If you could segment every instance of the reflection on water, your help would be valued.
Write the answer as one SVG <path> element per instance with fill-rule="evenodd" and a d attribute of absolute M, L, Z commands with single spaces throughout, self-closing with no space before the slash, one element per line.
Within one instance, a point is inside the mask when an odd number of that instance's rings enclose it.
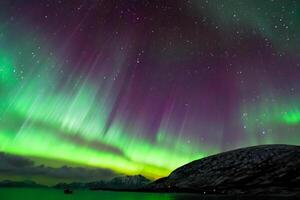
<path fill-rule="evenodd" d="M 108 200 L 173 200 L 174 194 L 145 193 L 123 192 L 97 191 L 79 190 L 75 190 L 73 194 L 64 194 L 63 190 L 55 189 L 41 189 L 33 188 L 35 189 L 21 188 L 0 188 L 0 200 L 66 200 Z"/>
<path fill-rule="evenodd" d="M 295 197 L 258 197 L 252 197 L 230 196 L 213 196 L 207 195 L 185 194 L 173 194 L 151 193 L 146 193 L 124 192 L 96 191 L 80 190 L 75 191 L 74 194 L 70 194 L 68 195 L 64 194 L 62 190 L 52 189 L 38 189 L 16 188 L 0 188 L 0 199 L 3 200 L 66 200 L 114 200 L 264 200 L 291 199 L 295 199 Z"/>

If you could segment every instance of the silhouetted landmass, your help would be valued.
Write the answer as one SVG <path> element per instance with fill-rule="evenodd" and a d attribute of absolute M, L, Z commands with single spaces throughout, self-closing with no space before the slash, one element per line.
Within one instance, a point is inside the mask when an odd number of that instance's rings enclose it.
<path fill-rule="evenodd" d="M 72 182 L 74 183 L 59 183 L 52 187 L 59 189 L 86 189 L 87 187 L 86 188 L 86 183 L 76 182 Z"/>
<path fill-rule="evenodd" d="M 103 189 L 110 190 L 127 190 L 138 189 L 143 187 L 150 183 L 150 180 L 149 180 L 143 176 L 139 175 L 134 175 L 136 176 L 123 176 L 114 178 L 108 181 L 103 181 L 103 180 L 85 183 L 81 183 L 77 182 L 66 184 L 68 183 L 60 183 L 54 186 L 54 188 L 63 189 L 69 188 L 74 189 L 82 189 L 101 190 L 105 190 Z"/>
<path fill-rule="evenodd" d="M 173 171 L 168 177 L 162 178 L 147 185 L 144 189 L 145 191 L 160 192 L 193 192 L 205 194 L 282 194 L 293 195 L 300 194 L 300 146 L 282 145 L 261 145 L 263 146 L 248 147 L 222 153 L 191 162 Z"/>
<path fill-rule="evenodd" d="M 169 176 L 153 182 L 140 175 L 117 177 L 109 181 L 97 181 L 85 183 L 59 183 L 53 187 L 60 189 L 80 189 L 103 190 L 124 191 L 145 192 L 183 192 L 220 195 L 224 196 L 239 195 L 246 195 L 250 196 L 257 195 L 272 195 L 276 197 L 283 196 L 300 196 L 300 146 L 284 145 L 264 145 L 252 147 L 243 148 L 218 154 L 194 161 L 176 169 Z M 1 181 L 0 187 L 45 187 L 32 181 L 15 182 L 13 181 Z"/>
<path fill-rule="evenodd" d="M 28 187 L 33 188 L 48 187 L 40 184 L 38 184 L 33 181 L 28 180 L 22 181 L 17 181 L 5 180 L 0 182 L 0 187 Z"/>

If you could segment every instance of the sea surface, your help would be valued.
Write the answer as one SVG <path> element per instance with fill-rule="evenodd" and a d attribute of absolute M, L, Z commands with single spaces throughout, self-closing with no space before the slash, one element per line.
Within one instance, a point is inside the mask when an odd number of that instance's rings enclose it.
<path fill-rule="evenodd" d="M 295 199 L 292 197 L 284 197 L 280 196 L 272 197 L 256 197 L 228 196 L 200 195 L 194 194 L 186 194 L 164 193 L 154 193 L 122 192 L 100 191 L 79 190 L 75 190 L 73 194 L 66 194 L 61 190 L 57 189 L 39 188 L 0 188 L 0 200 L 186 200 L 232 200 L 230 199 L 239 200 L 256 200 L 261 199 L 263 200 L 268 199 L 272 200 L 279 199 Z"/>

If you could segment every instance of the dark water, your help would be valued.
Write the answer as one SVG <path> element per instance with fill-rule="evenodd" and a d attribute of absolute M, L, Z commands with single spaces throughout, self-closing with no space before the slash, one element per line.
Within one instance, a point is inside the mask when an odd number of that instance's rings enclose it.
<path fill-rule="evenodd" d="M 33 188 L 35 189 L 21 188 L 0 188 L 0 200 L 143 200 L 141 199 L 148 200 L 173 200 L 175 195 L 171 194 L 145 193 L 123 192 L 97 191 L 81 190 L 75 190 L 73 194 L 64 194 L 63 190 L 53 189 L 41 189 Z"/>
<path fill-rule="evenodd" d="M 232 200 L 230 199 L 239 200 L 256 200 L 261 199 L 263 200 L 268 199 L 272 200 L 281 199 L 296 199 L 292 197 L 251 197 L 231 196 L 233 197 L 225 196 L 196 195 L 194 194 L 172 194 L 150 193 L 122 192 L 98 191 L 78 190 L 73 193 L 68 195 L 64 194 L 62 190 L 54 189 L 43 189 L 13 188 L 0 188 L 0 200 L 186 200 L 184 199 L 191 200 Z"/>

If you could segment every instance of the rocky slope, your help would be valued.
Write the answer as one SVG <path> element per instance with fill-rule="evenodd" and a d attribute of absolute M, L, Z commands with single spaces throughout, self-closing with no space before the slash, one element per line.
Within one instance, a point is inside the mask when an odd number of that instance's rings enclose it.
<path fill-rule="evenodd" d="M 209 193 L 218 194 L 282 194 L 299 194 L 300 188 L 300 146 L 282 145 L 264 145 L 239 149 L 215 155 L 209 157 L 194 161 L 179 168 L 173 171 L 168 177 L 160 179 L 148 185 L 145 189 L 151 191 L 158 191 L 165 192 L 165 191 Z"/>
<path fill-rule="evenodd" d="M 150 180 L 141 175 L 137 175 L 133 176 L 124 176 L 113 178 L 109 183 L 110 186 L 112 187 L 125 189 L 126 188 L 133 188 L 133 189 L 142 187 L 150 183 Z"/>

